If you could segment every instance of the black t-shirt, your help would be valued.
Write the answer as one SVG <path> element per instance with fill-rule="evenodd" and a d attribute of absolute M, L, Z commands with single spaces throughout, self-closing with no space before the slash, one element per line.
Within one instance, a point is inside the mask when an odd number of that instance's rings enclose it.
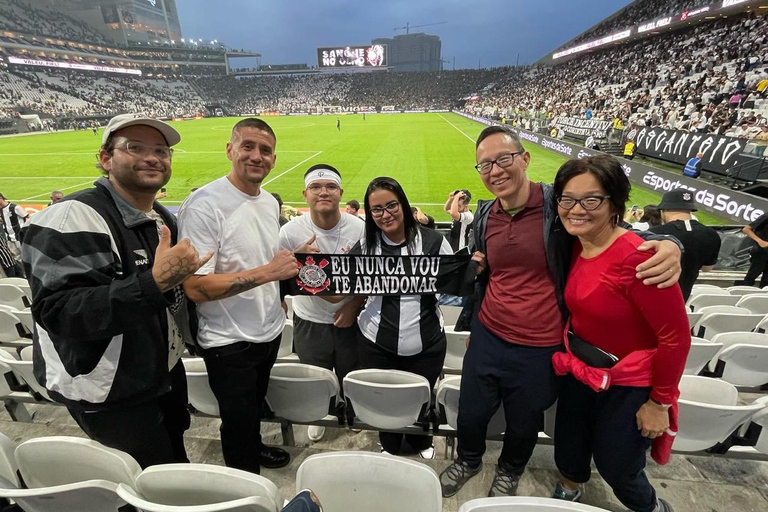
<path fill-rule="evenodd" d="M 768 241 L 768 212 L 759 217 L 749 225 L 758 237 L 764 240 Z"/>
<path fill-rule="evenodd" d="M 721 243 L 721 239 L 715 230 L 701 224 L 697 220 L 684 221 L 678 220 L 659 226 L 650 227 L 650 232 L 674 236 L 682 244 L 684 251 L 682 258 L 682 272 L 679 281 L 683 296 L 686 301 L 690 295 L 692 287 L 698 277 L 700 268 L 704 266 L 710 266 L 716 263 Z"/>

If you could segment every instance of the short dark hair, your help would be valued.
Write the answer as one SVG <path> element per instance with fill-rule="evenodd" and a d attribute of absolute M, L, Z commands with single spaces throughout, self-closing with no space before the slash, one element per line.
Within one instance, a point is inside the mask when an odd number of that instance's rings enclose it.
<path fill-rule="evenodd" d="M 272 136 L 276 144 L 276 136 L 273 130 L 266 122 L 261 119 L 253 117 L 249 117 L 241 120 L 235 124 L 232 130 L 232 134 L 239 133 L 240 130 L 244 128 L 254 128 L 267 133 Z"/>
<path fill-rule="evenodd" d="M 328 164 L 316 164 L 312 166 L 305 172 L 304 177 L 305 177 L 312 172 L 318 169 L 328 170 L 336 174 L 341 178 L 340 172 L 334 167 Z"/>
<path fill-rule="evenodd" d="M 555 177 L 553 186 L 555 199 L 561 196 L 565 186 L 571 179 L 581 174 L 590 173 L 596 178 L 607 195 L 610 196 L 608 200 L 612 207 L 614 214 L 623 217 L 631 188 L 630 183 L 619 161 L 611 155 L 600 155 L 596 156 L 570 160 L 561 166 Z"/>
<path fill-rule="evenodd" d="M 379 240 L 381 229 L 377 226 L 371 213 L 369 199 L 370 194 L 377 190 L 381 189 L 391 191 L 396 197 L 400 205 L 401 212 L 411 212 L 411 206 L 400 184 L 394 179 L 390 177 L 377 177 L 371 181 L 365 193 L 364 201 L 365 211 L 365 237 L 366 245 L 365 250 L 367 254 L 374 254 L 375 249 Z M 413 216 L 404 214 L 403 218 L 406 240 L 405 240 L 410 252 L 410 247 L 418 232 L 417 222 Z"/>
<path fill-rule="evenodd" d="M 277 193 L 272 193 L 273 197 L 275 198 L 278 203 L 279 207 L 282 207 L 283 203 L 281 196 Z"/>
<path fill-rule="evenodd" d="M 101 171 L 104 176 L 108 176 L 109 172 L 105 169 L 103 167 L 100 161 L 100 154 L 102 151 L 112 155 L 114 151 L 115 145 L 115 138 L 116 138 L 114 133 L 110 133 L 100 148 L 100 153 L 96 155 L 97 157 L 97 162 L 94 166 Z"/>
<path fill-rule="evenodd" d="M 476 143 L 476 150 L 482 142 L 489 136 L 499 133 L 503 133 L 512 139 L 516 144 L 519 151 L 524 151 L 524 148 L 517 133 L 511 128 L 506 125 L 493 125 L 485 128 L 478 137 Z"/>
<path fill-rule="evenodd" d="M 651 226 L 658 226 L 662 225 L 661 213 L 656 205 L 646 205 L 643 209 L 643 214 L 639 220 L 641 222 L 647 222 Z"/>
<path fill-rule="evenodd" d="M 360 205 L 359 201 L 358 201 L 354 199 L 351 200 L 346 202 L 346 205 L 350 206 L 357 211 L 360 209 Z"/>

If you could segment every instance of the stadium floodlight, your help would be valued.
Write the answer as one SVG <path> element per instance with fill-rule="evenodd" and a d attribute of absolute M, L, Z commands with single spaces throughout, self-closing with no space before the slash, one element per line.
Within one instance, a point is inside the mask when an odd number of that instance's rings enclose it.
<path fill-rule="evenodd" d="M 182 38 L 181 41 L 183 43 L 185 43 L 186 42 L 184 38 Z"/>

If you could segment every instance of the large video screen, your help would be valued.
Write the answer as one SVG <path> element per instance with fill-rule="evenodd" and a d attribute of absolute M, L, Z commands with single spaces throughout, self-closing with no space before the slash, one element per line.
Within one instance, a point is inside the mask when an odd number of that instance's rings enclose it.
<path fill-rule="evenodd" d="M 330 47 L 317 48 L 318 62 L 318 68 L 343 68 L 366 67 L 383 67 L 387 66 L 387 45 L 378 45 L 362 46 Z"/>

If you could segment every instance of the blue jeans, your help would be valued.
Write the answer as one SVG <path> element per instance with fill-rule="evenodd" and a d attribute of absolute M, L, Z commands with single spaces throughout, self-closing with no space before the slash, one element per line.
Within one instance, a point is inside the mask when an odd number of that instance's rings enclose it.
<path fill-rule="evenodd" d="M 280 512 L 322 512 L 322 508 L 311 499 L 309 490 L 303 490 L 298 494 L 287 504 L 282 508 Z"/>

